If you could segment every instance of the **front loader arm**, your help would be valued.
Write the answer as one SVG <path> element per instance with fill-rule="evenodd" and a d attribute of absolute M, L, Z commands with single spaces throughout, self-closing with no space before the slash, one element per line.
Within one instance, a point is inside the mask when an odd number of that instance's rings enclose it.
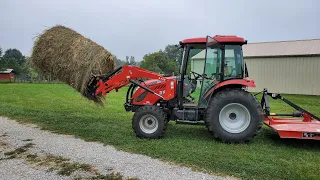
<path fill-rule="evenodd" d="M 154 79 L 159 79 L 164 80 L 163 76 L 157 73 L 152 72 L 136 66 L 125 65 L 117 69 L 112 73 L 103 77 L 100 76 L 100 78 L 96 85 L 95 96 L 102 95 L 104 96 L 111 91 L 115 89 L 117 91 L 121 88 L 131 83 L 134 83 L 139 86 L 137 82 L 133 81 L 135 80 L 143 78 Z M 164 98 L 162 96 L 154 92 L 146 87 L 141 87 L 148 91 L 162 98 Z"/>

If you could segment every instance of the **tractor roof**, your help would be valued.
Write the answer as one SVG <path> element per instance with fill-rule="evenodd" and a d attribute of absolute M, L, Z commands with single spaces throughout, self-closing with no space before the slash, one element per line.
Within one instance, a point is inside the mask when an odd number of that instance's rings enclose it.
<path fill-rule="evenodd" d="M 230 35 L 226 36 L 217 35 L 213 37 L 215 40 L 221 43 L 233 43 L 242 44 L 246 44 L 247 41 L 244 38 L 235 36 L 234 35 Z M 184 39 L 182 42 L 181 40 L 181 44 L 185 44 L 200 43 L 206 43 L 206 37 L 202 37 L 198 38 L 196 38 Z"/>

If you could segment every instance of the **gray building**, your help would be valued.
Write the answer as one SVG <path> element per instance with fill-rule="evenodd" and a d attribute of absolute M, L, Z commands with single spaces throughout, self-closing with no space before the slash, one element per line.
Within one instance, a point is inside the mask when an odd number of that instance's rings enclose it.
<path fill-rule="evenodd" d="M 311 40 L 283 41 L 273 42 L 251 43 L 243 46 L 243 50 L 244 58 L 248 68 L 250 79 L 254 79 L 257 87 L 249 90 L 257 92 L 267 87 L 270 92 L 280 93 L 295 94 L 320 95 L 320 39 L 313 39 Z"/>

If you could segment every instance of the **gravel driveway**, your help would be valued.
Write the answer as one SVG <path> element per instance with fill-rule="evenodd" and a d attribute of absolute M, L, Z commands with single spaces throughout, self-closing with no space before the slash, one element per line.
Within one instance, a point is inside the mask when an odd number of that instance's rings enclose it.
<path fill-rule="evenodd" d="M 147 156 L 129 153 L 117 150 L 111 146 L 104 146 L 103 144 L 95 142 L 87 142 L 81 139 L 78 139 L 72 136 L 66 135 L 55 134 L 47 131 L 41 130 L 34 125 L 21 124 L 13 120 L 4 117 L 0 117 L 0 175 L 1 179 L 71 179 L 77 176 L 82 178 L 82 174 L 86 175 L 98 172 L 101 174 L 120 173 L 125 178 L 133 178 L 150 180 L 155 179 L 159 180 L 172 179 L 190 180 L 203 179 L 235 179 L 230 177 L 221 177 L 194 171 L 189 168 L 171 164 L 151 158 Z M 87 174 L 76 171 L 69 175 L 60 175 L 55 171 L 47 171 L 49 169 L 38 165 L 41 164 L 51 164 L 49 163 L 41 163 L 35 164 L 22 157 L 34 157 L 34 154 L 38 155 L 48 155 L 58 157 L 68 158 L 73 163 L 78 163 L 89 164 L 92 170 Z M 31 146 L 20 154 L 13 150 L 28 144 Z M 16 158 L 5 158 L 5 153 L 9 154 L 10 150 L 17 154 Z M 54 169 L 57 165 L 55 164 L 50 168 Z M 59 160 L 52 163 L 57 162 L 61 164 Z"/>

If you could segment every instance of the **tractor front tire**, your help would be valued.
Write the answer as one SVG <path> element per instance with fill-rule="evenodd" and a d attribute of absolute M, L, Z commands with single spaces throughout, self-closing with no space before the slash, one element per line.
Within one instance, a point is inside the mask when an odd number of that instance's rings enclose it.
<path fill-rule="evenodd" d="M 253 95 L 241 89 L 228 89 L 217 92 L 212 98 L 208 106 L 205 120 L 207 129 L 218 139 L 225 143 L 247 143 L 251 141 L 258 133 L 262 126 L 263 122 L 263 112 L 260 104 Z"/>
<path fill-rule="evenodd" d="M 132 119 L 132 127 L 137 137 L 141 138 L 156 139 L 161 138 L 163 135 L 165 131 L 167 124 L 167 119 L 166 114 L 163 110 L 156 106 L 143 106 L 138 109 L 135 113 Z"/>

